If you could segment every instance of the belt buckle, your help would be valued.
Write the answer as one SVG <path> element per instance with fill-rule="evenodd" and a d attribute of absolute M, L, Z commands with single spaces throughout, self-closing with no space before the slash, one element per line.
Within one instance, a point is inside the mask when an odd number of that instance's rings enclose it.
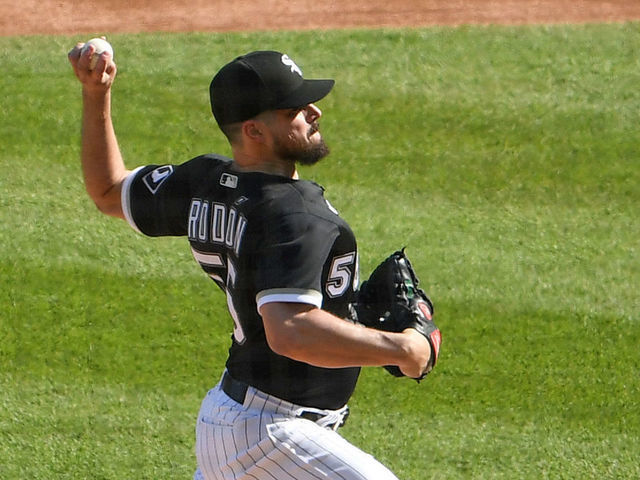
<path fill-rule="evenodd" d="M 309 420 L 315 423 L 317 421 L 324 416 L 316 412 L 308 411 L 303 411 L 297 415 L 298 417 Z"/>
<path fill-rule="evenodd" d="M 300 409 L 297 413 L 297 417 L 309 420 L 325 428 L 329 428 L 335 431 L 345 424 L 350 412 L 348 406 L 344 406 L 343 409 L 336 411 L 332 411 L 328 413 L 320 411 Z M 335 422 L 324 424 L 319 422 L 320 420 L 334 415 L 336 418 Z"/>

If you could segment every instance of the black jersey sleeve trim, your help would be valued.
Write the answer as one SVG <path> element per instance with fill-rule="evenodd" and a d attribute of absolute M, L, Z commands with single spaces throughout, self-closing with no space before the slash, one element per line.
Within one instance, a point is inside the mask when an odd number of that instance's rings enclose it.
<path fill-rule="evenodd" d="M 322 307 L 323 298 L 321 293 L 315 290 L 305 289 L 283 288 L 281 289 L 270 289 L 259 292 L 256 296 L 256 300 L 258 311 L 264 304 L 276 302 L 291 303 L 301 303 L 310 304 L 318 308 Z"/>

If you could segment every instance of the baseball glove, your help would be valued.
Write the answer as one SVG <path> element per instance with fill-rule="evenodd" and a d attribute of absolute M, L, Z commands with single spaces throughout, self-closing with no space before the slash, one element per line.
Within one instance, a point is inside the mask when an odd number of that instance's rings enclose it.
<path fill-rule="evenodd" d="M 362 285 L 358 292 L 354 306 L 358 322 L 368 327 L 391 332 L 401 332 L 407 328 L 413 328 L 423 335 L 428 341 L 431 347 L 431 358 L 423 374 L 415 380 L 420 381 L 432 370 L 436 363 L 441 342 L 441 334 L 432 319 L 434 311 L 433 304 L 427 295 L 419 286 L 419 281 L 411 264 L 403 249 L 391 255 L 376 267 L 368 279 Z M 391 374 L 398 377 L 405 376 L 395 364 L 383 367 Z"/>

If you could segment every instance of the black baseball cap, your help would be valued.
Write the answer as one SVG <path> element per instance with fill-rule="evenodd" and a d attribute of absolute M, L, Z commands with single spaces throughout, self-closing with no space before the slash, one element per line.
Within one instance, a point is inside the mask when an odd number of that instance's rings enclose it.
<path fill-rule="evenodd" d="M 285 54 L 274 51 L 255 51 L 239 57 L 222 67 L 212 80 L 210 86 L 210 98 L 213 115 L 220 126 L 245 121 L 267 110 L 271 110 L 301 107 L 320 100 L 328 94 L 335 84 L 334 80 L 328 79 L 309 80 L 303 78 L 301 69 Z"/>

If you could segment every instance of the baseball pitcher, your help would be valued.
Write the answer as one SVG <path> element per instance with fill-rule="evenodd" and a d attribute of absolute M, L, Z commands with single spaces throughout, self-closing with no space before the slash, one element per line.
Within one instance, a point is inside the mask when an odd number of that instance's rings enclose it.
<path fill-rule="evenodd" d="M 421 379 L 434 367 L 440 347 L 440 332 L 432 321 L 433 307 L 402 250 L 388 257 L 359 290 L 358 250 L 352 229 L 325 198 L 322 186 L 298 178 L 297 164 L 314 164 L 330 153 L 318 128 L 322 113 L 316 104 L 331 91 L 335 81 L 305 79 L 299 66 L 287 55 L 273 51 L 255 51 L 239 57 L 222 67 L 209 83 L 212 112 L 233 153 L 229 158 L 215 154 L 200 155 L 180 165 L 148 164 L 129 171 L 122 160 L 111 118 L 111 87 L 118 71 L 111 52 L 102 52 L 92 67 L 93 48 L 78 44 L 69 53 L 69 60 L 82 86 L 82 167 L 87 191 L 102 213 L 125 219 L 133 229 L 147 236 L 185 236 L 197 263 L 224 293 L 234 326 L 228 357 L 219 380 L 205 396 L 196 423 L 196 479 L 235 480 L 396 480 L 385 466 L 344 439 L 337 431 L 349 415 L 347 403 L 353 392 L 362 366 L 383 366 L 395 375 Z"/>

